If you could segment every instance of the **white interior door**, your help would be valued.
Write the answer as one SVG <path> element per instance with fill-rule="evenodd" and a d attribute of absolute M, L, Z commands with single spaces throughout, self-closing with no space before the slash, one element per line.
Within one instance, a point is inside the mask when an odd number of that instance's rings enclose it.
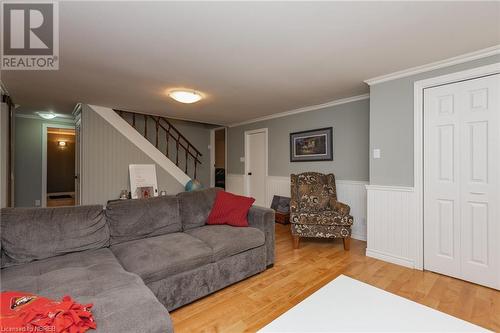
<path fill-rule="evenodd" d="M 246 194 L 256 199 L 255 204 L 261 206 L 266 206 L 266 189 L 267 167 L 267 129 L 246 132 L 245 139 L 246 143 L 245 160 L 246 184 Z"/>
<path fill-rule="evenodd" d="M 433 271 L 499 289 L 500 285 L 500 217 L 499 213 L 500 197 L 500 120 L 500 74 L 484 77 L 427 89 L 424 92 L 424 268 Z"/>

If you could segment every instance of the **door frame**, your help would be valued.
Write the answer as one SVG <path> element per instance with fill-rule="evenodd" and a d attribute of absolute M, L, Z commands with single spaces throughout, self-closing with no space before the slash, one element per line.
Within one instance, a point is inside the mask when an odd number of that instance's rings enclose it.
<path fill-rule="evenodd" d="M 210 187 L 214 187 L 215 185 L 215 132 L 224 129 L 225 131 L 225 167 L 224 165 L 226 178 L 227 180 L 227 156 L 228 158 L 227 151 L 227 138 L 228 132 L 227 127 L 218 127 L 216 128 L 211 129 L 210 134 Z"/>
<path fill-rule="evenodd" d="M 423 263 L 424 251 L 424 191 L 423 180 L 424 182 L 423 167 L 424 158 L 423 143 L 424 136 L 423 133 L 423 125 L 424 105 L 423 101 L 425 89 L 447 84 L 498 74 L 500 74 L 500 63 L 493 64 L 431 78 L 414 82 L 414 184 L 416 223 L 413 231 L 416 251 L 415 256 L 415 269 L 424 270 L 424 261 Z"/>
<path fill-rule="evenodd" d="M 68 129 L 72 129 L 76 130 L 75 125 L 67 125 L 51 123 L 43 123 L 42 126 L 42 184 L 41 207 L 46 207 L 47 203 L 47 142 L 48 128 Z"/>
<path fill-rule="evenodd" d="M 268 165 L 269 156 L 268 158 L 269 147 L 268 132 L 268 128 L 262 128 L 260 129 L 249 130 L 244 132 L 244 174 L 243 178 L 244 180 L 243 185 L 243 189 L 244 195 L 248 196 L 250 195 L 249 190 L 249 181 L 250 179 L 248 175 L 249 169 L 250 154 L 249 153 L 249 136 L 253 134 L 261 133 L 265 133 L 265 169 L 264 184 L 266 191 L 264 200 L 267 204 L 268 200 L 267 185 L 268 171 L 269 163 Z"/>

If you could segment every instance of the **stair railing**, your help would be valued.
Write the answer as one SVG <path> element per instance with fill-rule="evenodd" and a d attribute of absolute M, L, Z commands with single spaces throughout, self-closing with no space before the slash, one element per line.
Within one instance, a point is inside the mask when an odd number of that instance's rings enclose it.
<path fill-rule="evenodd" d="M 146 114 L 114 109 L 118 114 L 140 133 L 168 158 L 172 161 L 179 167 L 183 155 L 185 161 L 184 168 L 184 173 L 189 175 L 190 169 L 188 168 L 190 160 L 193 165 L 193 179 L 196 179 L 198 166 L 201 165 L 201 153 L 167 118 L 159 116 Z M 150 140 L 150 136 L 148 134 L 149 125 L 152 120 L 154 123 L 154 132 L 152 136 L 153 140 Z M 138 128 L 138 121 L 139 117 L 143 119 L 144 123 L 144 128 Z M 175 146 L 175 157 L 170 147 L 171 142 L 173 142 Z M 165 149 L 162 151 L 160 143 L 164 138 L 165 142 Z"/>

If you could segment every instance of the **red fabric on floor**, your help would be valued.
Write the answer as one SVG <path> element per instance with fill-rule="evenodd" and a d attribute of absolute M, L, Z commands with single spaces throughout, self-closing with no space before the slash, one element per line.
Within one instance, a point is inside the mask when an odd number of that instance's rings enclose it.
<path fill-rule="evenodd" d="M 81 305 L 75 302 L 68 296 L 64 296 L 60 302 L 43 297 L 27 293 L 26 292 L 4 292 L 0 293 L 0 328 L 2 332 L 12 331 L 25 332 L 44 332 L 67 333 L 83 333 L 90 329 L 96 329 L 96 324 L 90 310 L 92 304 Z"/>

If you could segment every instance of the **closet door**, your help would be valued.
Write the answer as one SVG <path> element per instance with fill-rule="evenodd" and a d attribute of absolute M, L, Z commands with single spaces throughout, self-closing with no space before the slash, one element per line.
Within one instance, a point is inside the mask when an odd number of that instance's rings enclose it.
<path fill-rule="evenodd" d="M 500 183 L 499 179 L 500 169 L 500 147 L 499 143 L 500 125 L 499 119 L 500 107 L 499 100 L 500 74 L 483 78 L 466 81 L 460 84 L 460 108 L 462 119 L 461 123 L 463 134 L 460 141 L 461 187 L 461 234 L 462 278 L 480 284 L 500 289 L 500 267 L 499 263 L 500 247 L 500 217 L 499 213 L 500 199 Z"/>
<path fill-rule="evenodd" d="M 460 278 L 460 166 L 460 126 L 459 93 L 454 85 L 448 85 L 424 90 L 424 249 L 424 261 L 425 269 Z"/>
<path fill-rule="evenodd" d="M 452 276 L 495 288 L 500 288 L 500 226 L 499 215 L 500 197 L 499 164 L 500 150 L 500 125 L 499 118 L 500 75 L 494 75 L 427 89 L 424 93 L 424 265 L 425 269 Z"/>

